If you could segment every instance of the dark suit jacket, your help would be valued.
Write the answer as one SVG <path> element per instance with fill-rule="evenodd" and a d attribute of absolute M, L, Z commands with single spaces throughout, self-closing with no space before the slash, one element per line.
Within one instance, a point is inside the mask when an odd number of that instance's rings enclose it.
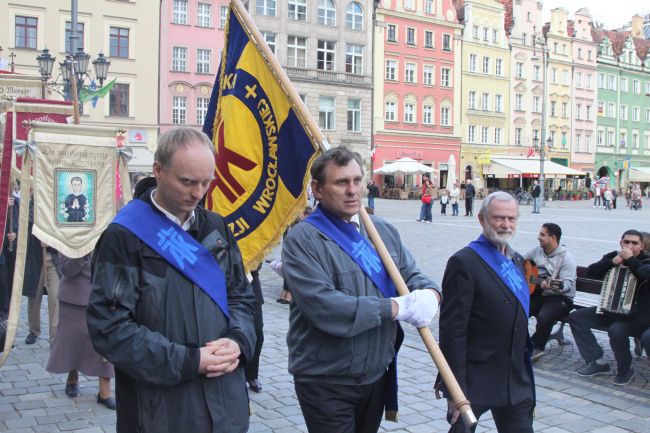
<path fill-rule="evenodd" d="M 472 404 L 491 407 L 512 405 L 534 397 L 534 384 L 529 354 L 532 347 L 528 333 L 526 314 L 516 298 L 508 288 L 483 260 L 470 247 L 465 247 L 449 259 L 442 282 L 443 292 L 440 314 L 440 347 L 466 396 Z M 523 270 L 523 258 L 518 254 L 512 259 Z"/>

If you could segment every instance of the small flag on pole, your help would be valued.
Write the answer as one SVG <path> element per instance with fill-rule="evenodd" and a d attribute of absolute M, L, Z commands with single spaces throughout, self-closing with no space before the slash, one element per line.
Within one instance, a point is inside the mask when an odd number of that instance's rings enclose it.
<path fill-rule="evenodd" d="M 89 100 L 93 100 L 93 107 L 95 107 L 97 99 L 102 98 L 107 95 L 113 86 L 116 80 L 115 78 L 100 89 L 96 90 L 86 87 L 82 87 L 80 91 L 80 102 L 83 103 Z"/>
<path fill-rule="evenodd" d="M 224 217 L 239 244 L 247 270 L 256 267 L 306 205 L 306 191 L 309 180 L 309 168 L 318 151 L 319 147 L 313 135 L 309 133 L 294 104 L 298 95 L 289 88 L 291 84 L 280 79 L 282 72 L 274 69 L 278 62 L 269 62 L 265 55 L 273 56 L 263 40 L 255 38 L 254 24 L 243 8 L 233 5 L 237 0 L 232 0 L 230 7 L 223 54 L 213 90 L 203 130 L 213 141 L 216 152 L 216 174 L 207 197 L 206 206 Z"/>

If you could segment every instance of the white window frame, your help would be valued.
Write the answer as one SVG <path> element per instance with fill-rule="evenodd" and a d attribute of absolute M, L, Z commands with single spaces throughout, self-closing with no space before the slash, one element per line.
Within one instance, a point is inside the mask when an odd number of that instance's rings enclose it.
<path fill-rule="evenodd" d="M 361 99 L 349 98 L 347 108 L 347 130 L 354 132 L 361 132 Z"/>
<path fill-rule="evenodd" d="M 317 23 L 322 25 L 331 26 L 336 26 L 336 8 L 335 3 L 331 0 L 319 0 L 317 12 Z"/>
<path fill-rule="evenodd" d="M 331 131 L 335 130 L 336 106 L 336 102 L 334 97 L 329 97 L 319 96 L 319 125 L 322 130 L 326 130 Z"/>
<path fill-rule="evenodd" d="M 172 101 L 172 124 L 181 125 L 186 124 L 187 116 L 187 97 L 183 96 L 173 96 Z"/>
<path fill-rule="evenodd" d="M 197 60 L 196 70 L 197 74 L 211 74 L 210 67 L 212 62 L 211 49 L 202 49 L 197 49 L 197 53 L 196 62 Z"/>
<path fill-rule="evenodd" d="M 212 26 L 211 14 L 212 12 L 212 5 L 208 3 L 199 2 L 197 5 L 197 27 L 203 27 L 208 28 Z"/>
<path fill-rule="evenodd" d="M 306 63 L 307 57 L 306 53 L 307 43 L 307 38 L 294 35 L 287 35 L 287 66 L 289 67 L 306 68 Z"/>
<path fill-rule="evenodd" d="M 188 0 L 173 0 L 173 23 L 175 24 L 188 25 Z"/>
<path fill-rule="evenodd" d="M 346 73 L 349 73 L 357 75 L 362 75 L 364 67 L 363 62 L 364 46 L 356 44 L 351 44 L 347 43 L 346 46 Z"/>
<path fill-rule="evenodd" d="M 172 49 L 172 71 L 177 72 L 187 72 L 187 47 L 180 47 L 174 46 Z"/>
<path fill-rule="evenodd" d="M 346 11 L 346 28 L 357 31 L 363 31 L 363 22 L 364 18 L 363 9 L 360 3 L 353 1 L 348 4 Z M 359 9 L 357 11 L 355 7 Z"/>
<path fill-rule="evenodd" d="M 306 21 L 307 11 L 307 0 L 288 0 L 288 19 L 292 21 Z"/>

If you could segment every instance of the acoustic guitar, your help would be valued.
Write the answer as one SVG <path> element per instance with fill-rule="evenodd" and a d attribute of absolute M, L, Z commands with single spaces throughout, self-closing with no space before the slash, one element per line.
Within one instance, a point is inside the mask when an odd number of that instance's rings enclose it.
<path fill-rule="evenodd" d="M 563 289 L 563 280 L 551 279 L 544 277 L 539 277 L 539 271 L 538 267 L 535 262 L 529 259 L 526 259 L 524 265 L 525 275 L 526 281 L 529 287 L 529 291 L 532 296 L 536 289 L 540 286 L 543 281 L 549 281 L 549 289 L 555 291 L 559 291 Z"/>

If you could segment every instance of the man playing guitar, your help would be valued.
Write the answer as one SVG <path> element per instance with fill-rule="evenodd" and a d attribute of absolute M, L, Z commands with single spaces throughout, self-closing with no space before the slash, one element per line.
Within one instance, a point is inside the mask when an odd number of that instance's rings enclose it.
<path fill-rule="evenodd" d="M 544 349 L 556 321 L 570 311 L 572 307 L 572 300 L 575 295 L 576 263 L 572 255 L 565 246 L 559 244 L 562 232 L 560 227 L 553 223 L 543 223 L 537 238 L 540 245 L 525 254 L 525 258 L 537 266 L 539 277 L 528 278 L 528 282 L 536 285 L 535 291 L 531 290 L 530 309 L 530 317 L 535 316 L 537 320 L 536 331 L 531 338 L 535 348 L 531 360 L 535 361 L 545 354 Z"/>

